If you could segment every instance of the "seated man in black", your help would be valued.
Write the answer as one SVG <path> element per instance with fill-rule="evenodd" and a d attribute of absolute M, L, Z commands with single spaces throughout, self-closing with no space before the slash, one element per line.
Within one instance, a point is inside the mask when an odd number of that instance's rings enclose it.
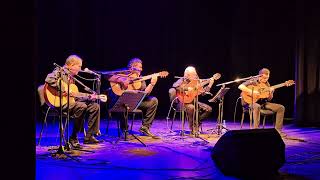
<path fill-rule="evenodd" d="M 77 135 L 81 128 L 81 126 L 84 121 L 85 115 L 88 115 L 88 129 L 84 140 L 84 144 L 94 144 L 100 142 L 93 136 L 99 132 L 100 120 L 100 114 L 99 108 L 100 108 L 99 104 L 95 102 L 98 95 L 92 94 L 86 98 L 80 98 L 74 97 L 75 101 L 69 101 L 69 110 L 70 116 L 74 116 L 74 124 L 72 133 L 69 140 L 71 144 L 74 148 L 80 148 L 80 144 L 78 139 L 78 135 Z M 45 80 L 46 84 L 55 89 L 62 90 L 64 97 L 67 93 L 66 91 L 68 87 L 64 85 L 69 81 L 69 83 L 74 85 L 74 81 L 69 75 L 73 77 L 78 74 L 81 69 L 82 65 L 82 60 L 79 56 L 75 55 L 70 55 L 66 60 L 65 64 L 61 72 L 59 68 L 55 68 L 52 73 L 48 74 Z M 61 88 L 59 87 L 60 71 L 61 73 L 61 78 L 63 83 Z M 62 106 L 63 111 L 67 111 L 67 103 Z M 75 96 L 74 92 L 70 92 L 70 97 Z"/>
<path fill-rule="evenodd" d="M 144 114 L 144 118 L 142 122 L 142 125 L 139 130 L 141 133 L 147 136 L 151 137 L 155 139 L 159 139 L 160 137 L 153 134 L 150 130 L 152 124 L 155 117 L 158 104 L 158 99 L 155 97 L 149 95 L 157 82 L 157 76 L 152 76 L 150 84 L 147 86 L 145 81 L 142 81 L 140 87 L 134 87 L 130 81 L 130 77 L 140 77 L 142 69 L 142 62 L 139 58 L 134 58 L 129 61 L 128 66 L 128 70 L 129 68 L 130 72 L 125 74 L 117 74 L 110 77 L 108 77 L 108 80 L 113 83 L 120 84 L 121 89 L 124 90 L 137 90 L 144 91 L 148 94 L 147 95 L 143 100 L 138 108 L 138 109 L 142 110 Z M 112 95 L 110 97 L 114 103 L 121 93 L 116 92 L 115 93 L 113 88 L 112 91 Z M 123 130 L 125 126 L 123 121 L 120 121 L 121 127 Z M 119 95 L 114 95 L 117 94 Z"/>

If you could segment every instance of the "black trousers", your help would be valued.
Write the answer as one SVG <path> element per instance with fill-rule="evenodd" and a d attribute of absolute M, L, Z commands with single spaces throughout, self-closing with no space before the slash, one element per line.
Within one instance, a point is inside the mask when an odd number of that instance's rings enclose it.
<path fill-rule="evenodd" d="M 198 114 L 199 112 L 198 122 L 195 122 L 196 118 L 194 117 L 195 115 L 195 105 L 192 103 L 184 104 L 185 109 L 187 114 L 189 123 L 189 127 L 192 133 L 193 132 L 198 132 L 198 129 L 201 124 L 201 120 L 208 118 L 212 111 L 212 107 L 204 103 L 200 102 L 198 102 L 198 108 L 199 106 Z M 197 124 L 198 124 L 198 126 L 194 126 Z"/>
<path fill-rule="evenodd" d="M 88 117 L 88 123 L 87 136 L 90 136 L 94 134 L 99 133 L 98 132 L 100 128 L 100 108 L 99 104 L 93 101 L 76 101 L 74 104 L 70 105 L 69 109 L 70 115 L 74 117 L 74 124 L 72 133 L 71 137 L 76 138 L 78 133 L 80 132 L 82 126 L 85 121 L 86 114 Z"/>
<path fill-rule="evenodd" d="M 139 106 L 138 109 L 142 110 L 144 118 L 142 121 L 142 126 L 149 128 L 150 128 L 152 124 L 155 117 L 158 105 L 158 100 L 156 97 L 150 96 L 146 96 Z M 123 118 L 120 122 L 120 125 L 121 129 L 124 129 L 125 125 L 124 123 L 124 119 Z"/>

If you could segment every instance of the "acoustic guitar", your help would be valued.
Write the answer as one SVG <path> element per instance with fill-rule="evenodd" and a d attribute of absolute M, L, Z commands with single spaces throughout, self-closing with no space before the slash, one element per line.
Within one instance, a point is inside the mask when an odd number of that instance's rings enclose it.
<path fill-rule="evenodd" d="M 58 90 L 57 89 L 50 86 L 46 83 L 45 82 L 44 89 L 44 97 L 46 104 L 52 107 L 60 107 L 60 94 Z M 69 101 L 70 104 L 75 103 L 75 97 L 86 99 L 90 98 L 93 95 L 91 94 L 79 92 L 78 87 L 74 84 L 70 84 L 69 87 L 70 87 L 69 94 L 70 92 Z M 65 93 L 64 92 L 62 96 L 61 105 L 63 106 L 68 103 L 67 99 L 68 100 L 66 93 Z M 97 99 L 99 99 L 103 102 L 106 102 L 107 100 L 107 96 L 103 94 L 99 94 L 101 95 L 97 95 Z M 65 92 L 68 92 L 68 88 L 67 83 L 66 83 L 63 81 L 61 81 L 61 84 Z"/>
<path fill-rule="evenodd" d="M 217 80 L 221 77 L 221 73 L 217 73 L 212 76 L 212 77 L 201 82 L 198 81 L 200 80 L 192 80 L 188 83 L 184 85 L 181 86 L 183 90 L 184 91 L 177 91 L 177 96 L 180 102 L 185 103 L 191 103 L 195 98 L 197 96 L 205 92 L 204 87 L 205 85 L 209 84 L 211 80 Z"/>
<path fill-rule="evenodd" d="M 111 88 L 114 93 L 119 96 L 121 96 L 125 90 L 138 90 L 141 88 L 142 82 L 143 81 L 150 79 L 154 76 L 160 77 L 162 78 L 167 77 L 169 73 L 166 71 L 160 71 L 162 72 L 152 74 L 150 75 L 137 77 L 136 74 L 129 75 L 129 76 L 124 74 L 120 74 L 116 75 L 118 76 L 123 80 L 129 80 L 130 82 L 128 86 L 126 87 L 121 86 L 119 83 L 111 82 L 110 83 Z"/>
<path fill-rule="evenodd" d="M 269 87 L 268 86 L 259 84 L 260 85 L 251 85 L 247 86 L 248 88 L 252 90 L 253 88 L 256 92 L 257 91 L 261 94 L 259 95 L 253 95 L 252 97 L 252 93 L 244 92 L 244 90 L 241 94 L 242 99 L 247 103 L 250 104 L 253 102 L 254 103 L 258 101 L 260 99 L 268 98 L 269 97 L 271 92 L 271 88 L 276 89 L 282 87 L 287 86 L 287 87 L 292 85 L 296 83 L 292 80 L 289 80 L 282 83 Z"/>

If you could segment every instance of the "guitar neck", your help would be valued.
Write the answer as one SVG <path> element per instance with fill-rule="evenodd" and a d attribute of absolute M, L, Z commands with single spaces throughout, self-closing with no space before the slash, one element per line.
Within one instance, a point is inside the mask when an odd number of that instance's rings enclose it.
<path fill-rule="evenodd" d="M 208 79 L 203 81 L 198 85 L 201 87 L 206 86 L 204 85 L 209 84 L 210 80 L 211 79 Z"/>
<path fill-rule="evenodd" d="M 272 86 L 271 87 L 275 89 L 280 88 L 287 85 L 285 84 L 287 83 L 282 83 Z"/>
<path fill-rule="evenodd" d="M 155 73 L 150 75 L 149 75 L 136 78 L 131 81 L 135 82 L 144 81 L 150 79 L 154 76 L 158 76 L 161 74 L 159 73 Z"/>

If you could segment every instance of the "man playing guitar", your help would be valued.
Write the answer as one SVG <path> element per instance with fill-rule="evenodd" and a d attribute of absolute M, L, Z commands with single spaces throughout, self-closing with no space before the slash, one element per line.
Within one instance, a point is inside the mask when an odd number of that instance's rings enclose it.
<path fill-rule="evenodd" d="M 155 117 L 158 104 L 158 99 L 155 97 L 149 95 L 152 91 L 157 82 L 158 76 L 164 77 L 168 75 L 168 72 L 163 72 L 150 75 L 146 78 L 142 77 L 141 73 L 143 69 L 142 66 L 142 61 L 138 58 L 134 58 L 129 61 L 128 66 L 130 73 L 124 74 L 117 74 L 110 77 L 108 79 L 110 83 L 113 95 L 112 93 L 111 97 L 112 102 L 116 102 L 116 99 L 121 95 L 124 90 L 137 90 L 144 91 L 148 94 L 143 100 L 138 108 L 138 109 L 142 110 L 144 114 L 144 118 L 141 126 L 139 130 L 144 135 L 151 137 L 155 139 L 159 139 L 159 137 L 150 132 L 150 128 Z M 147 78 L 151 78 L 150 84 L 146 85 L 145 79 L 149 79 Z M 125 125 L 123 121 L 120 121 L 121 128 L 124 129 Z"/>
<path fill-rule="evenodd" d="M 99 133 L 100 120 L 100 116 L 99 109 L 100 108 L 99 104 L 94 101 L 100 96 L 92 93 L 85 98 L 83 97 L 79 98 L 75 95 L 79 92 L 70 92 L 70 96 L 76 100 L 69 101 L 69 109 L 70 115 L 74 116 L 74 125 L 72 133 L 69 140 L 71 144 L 74 148 L 80 148 L 79 140 L 77 135 L 81 128 L 82 123 L 84 123 L 84 119 L 86 114 L 88 115 L 88 128 L 84 142 L 86 144 L 94 144 L 100 142 L 93 136 Z M 49 88 L 44 91 L 49 94 L 45 94 L 45 99 L 50 100 L 49 93 L 56 94 L 61 90 L 63 94 L 64 99 L 67 95 L 67 90 L 68 86 L 66 85 L 68 81 L 72 88 L 75 86 L 74 81 L 70 76 L 76 76 L 81 69 L 82 65 L 82 60 L 79 56 L 75 55 L 70 55 L 66 60 L 65 65 L 61 68 L 58 67 L 54 69 L 52 73 L 48 74 L 45 80 L 46 85 L 44 86 Z M 67 104 L 62 104 L 63 111 L 67 110 Z M 57 104 L 55 103 L 59 98 L 59 94 L 56 99 L 50 104 Z M 61 80 L 62 87 L 59 87 L 60 78 Z M 59 75 L 61 71 L 61 78 Z M 57 92 L 53 92 L 54 89 Z"/>
<path fill-rule="evenodd" d="M 246 81 L 237 87 L 243 92 L 241 93 L 242 99 L 242 106 L 253 107 L 253 112 L 254 128 L 258 128 L 260 123 L 260 112 L 261 108 L 267 109 L 272 111 L 276 113 L 276 119 L 275 128 L 281 136 L 286 136 L 282 131 L 284 114 L 285 112 L 285 107 L 280 104 L 270 102 L 273 97 L 274 90 L 279 87 L 291 85 L 295 83 L 291 80 L 290 80 L 275 86 L 270 86 L 268 80 L 270 76 L 270 69 L 264 68 L 259 71 L 259 77 L 255 79 Z M 253 104 L 253 106 L 250 105 Z"/>
<path fill-rule="evenodd" d="M 206 82 L 200 81 L 197 73 L 195 68 L 189 65 L 184 72 L 184 77 L 177 80 L 169 91 L 170 99 L 172 100 L 174 96 L 177 96 L 179 101 L 179 106 L 183 105 L 186 111 L 189 123 L 190 133 L 191 136 L 196 136 L 199 130 L 199 127 L 201 123 L 201 120 L 207 118 L 212 113 L 212 108 L 208 105 L 204 103 L 200 102 L 196 102 L 197 99 L 196 97 L 201 94 L 204 94 L 209 92 L 214 81 L 215 80 L 219 79 L 221 75 L 218 73 L 216 74 Z M 197 103 L 199 106 L 199 115 L 198 122 L 194 122 L 195 118 L 194 119 L 195 111 L 195 104 Z M 204 85 L 208 85 L 205 88 Z"/>

